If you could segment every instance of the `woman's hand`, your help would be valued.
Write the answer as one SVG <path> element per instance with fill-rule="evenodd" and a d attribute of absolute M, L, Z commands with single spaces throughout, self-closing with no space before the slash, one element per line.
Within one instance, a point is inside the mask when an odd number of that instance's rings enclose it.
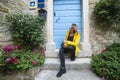
<path fill-rule="evenodd" d="M 67 40 L 65 40 L 63 41 L 64 47 L 65 47 L 69 46 L 67 44 Z"/>
<path fill-rule="evenodd" d="M 67 43 L 67 40 L 64 40 L 63 43 Z"/>

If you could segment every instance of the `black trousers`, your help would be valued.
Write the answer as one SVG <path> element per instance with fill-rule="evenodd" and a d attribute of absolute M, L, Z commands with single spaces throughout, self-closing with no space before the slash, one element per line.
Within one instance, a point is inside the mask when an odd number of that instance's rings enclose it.
<path fill-rule="evenodd" d="M 63 44 L 60 49 L 59 54 L 60 58 L 61 68 L 65 68 L 65 54 L 68 53 L 69 53 L 69 54 L 71 58 L 74 57 L 75 57 L 75 47 L 73 46 L 63 47 Z"/>

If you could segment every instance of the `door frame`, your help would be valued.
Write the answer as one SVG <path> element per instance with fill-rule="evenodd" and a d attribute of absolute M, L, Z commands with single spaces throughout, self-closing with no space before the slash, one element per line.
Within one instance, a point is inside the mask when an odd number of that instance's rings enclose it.
<path fill-rule="evenodd" d="M 92 54 L 91 45 L 89 39 L 89 27 L 90 29 L 89 22 L 89 0 L 82 0 L 82 22 L 83 32 L 82 36 L 83 34 L 83 39 L 81 43 L 82 49 L 80 49 L 84 52 L 84 56 L 91 56 Z M 54 11 L 53 9 L 54 5 L 53 4 L 54 0 L 47 0 L 47 12 L 48 10 L 47 15 L 47 39 L 46 48 L 46 52 L 45 52 L 47 57 L 48 54 L 49 56 L 51 52 L 52 53 L 56 52 L 55 43 L 53 39 L 54 39 L 53 36 L 53 29 L 54 21 L 53 23 L 54 15 L 53 17 L 54 13 L 53 15 Z"/>

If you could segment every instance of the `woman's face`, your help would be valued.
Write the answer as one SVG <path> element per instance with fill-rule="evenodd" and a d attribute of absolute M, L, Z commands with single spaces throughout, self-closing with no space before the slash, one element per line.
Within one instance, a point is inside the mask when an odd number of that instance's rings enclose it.
<path fill-rule="evenodd" d="M 75 28 L 75 26 L 71 26 L 70 31 L 71 33 L 72 31 L 72 33 L 76 31 Z"/>

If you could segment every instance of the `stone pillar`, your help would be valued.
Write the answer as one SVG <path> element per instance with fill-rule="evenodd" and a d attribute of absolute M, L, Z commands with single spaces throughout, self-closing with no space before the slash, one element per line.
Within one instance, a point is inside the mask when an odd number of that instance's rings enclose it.
<path fill-rule="evenodd" d="M 55 44 L 53 40 L 53 0 L 47 0 L 47 12 L 48 10 L 47 15 L 47 38 L 46 51 L 46 56 L 48 54 L 49 56 L 50 53 L 55 51 Z"/>
<path fill-rule="evenodd" d="M 83 23 L 83 36 L 82 49 L 83 53 L 84 51 L 84 56 L 91 56 L 92 54 L 91 47 L 89 39 L 89 0 L 82 0 L 82 6 L 83 4 L 82 8 L 83 7 L 82 11 L 83 9 L 82 13 L 83 11 L 82 16 L 83 14 L 83 21 L 82 19 Z"/>

